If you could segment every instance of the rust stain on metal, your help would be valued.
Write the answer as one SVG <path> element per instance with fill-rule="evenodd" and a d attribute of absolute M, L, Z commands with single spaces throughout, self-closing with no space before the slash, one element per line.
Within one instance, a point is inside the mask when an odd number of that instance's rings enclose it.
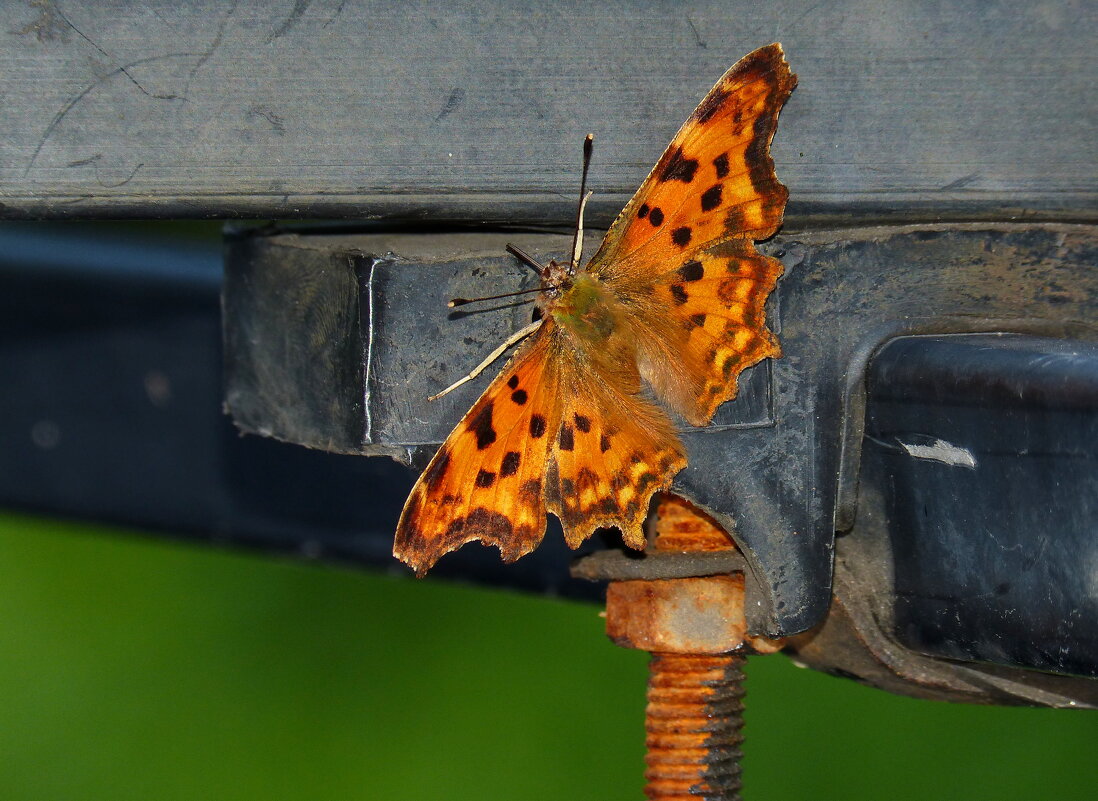
<path fill-rule="evenodd" d="M 607 590 L 607 633 L 614 642 L 622 646 L 651 651 L 697 654 L 721 654 L 736 650 L 744 644 L 746 633 L 746 622 L 744 614 L 744 579 L 742 573 L 733 575 L 647 581 L 622 581 L 610 583 Z"/>
<path fill-rule="evenodd" d="M 762 638 L 748 636 L 744 608 L 745 581 L 742 572 L 727 575 L 651 580 L 612 581 L 607 588 L 607 634 L 619 646 L 657 652 L 696 654 L 725 654 L 747 646 L 759 653 L 771 653 L 781 648 L 780 643 Z M 706 514 L 681 497 L 663 493 L 657 508 L 652 546 L 655 551 L 710 552 L 737 549 L 731 536 Z"/>
<path fill-rule="evenodd" d="M 657 508 L 656 534 L 653 544 L 655 551 L 679 551 L 706 552 L 737 549 L 731 536 L 707 514 L 683 498 L 664 492 Z"/>

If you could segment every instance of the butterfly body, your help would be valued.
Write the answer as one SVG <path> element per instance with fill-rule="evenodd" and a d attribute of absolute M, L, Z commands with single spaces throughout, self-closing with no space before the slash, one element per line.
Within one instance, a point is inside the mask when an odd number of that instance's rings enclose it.
<path fill-rule="evenodd" d="M 619 305 L 598 279 L 589 273 L 582 272 L 569 282 L 569 286 L 547 305 L 549 313 L 555 322 L 578 341 L 596 347 L 614 335 L 617 328 L 616 321 L 621 315 Z"/>
<path fill-rule="evenodd" d="M 642 525 L 653 493 L 668 487 L 687 461 L 672 418 L 652 395 L 692 425 L 706 425 L 720 403 L 735 397 L 739 372 L 766 358 L 781 355 L 776 338 L 766 327 L 765 302 L 782 270 L 780 263 L 755 251 L 753 240 L 770 237 L 781 223 L 787 192 L 776 178 L 768 151 L 779 110 L 796 83 L 777 44 L 758 49 L 731 68 L 696 109 L 608 232 L 599 250 L 585 267 L 552 261 L 541 270 L 540 324 L 448 437 L 413 489 L 398 525 L 394 554 L 422 574 L 442 555 L 473 539 L 497 546 L 507 562 L 533 550 L 543 537 L 547 511 L 560 518 L 566 541 L 573 549 L 600 527 L 619 527 L 627 546 L 644 548 Z"/>

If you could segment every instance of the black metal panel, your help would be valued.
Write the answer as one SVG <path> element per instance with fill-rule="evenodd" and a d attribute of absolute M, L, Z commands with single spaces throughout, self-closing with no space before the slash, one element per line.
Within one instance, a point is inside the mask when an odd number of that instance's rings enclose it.
<path fill-rule="evenodd" d="M 1098 677 L 1098 344 L 1014 336 L 903 337 L 887 345 L 874 360 L 869 377 L 864 475 L 871 475 L 885 496 L 894 565 L 894 625 L 897 637 L 909 647 L 943 657 Z"/>
<path fill-rule="evenodd" d="M 824 617 L 830 598 L 834 530 L 848 528 L 855 512 L 865 366 L 875 347 L 900 334 L 987 331 L 1034 332 L 1056 337 L 1098 338 L 1094 325 L 1097 274 L 1093 269 L 1098 242 L 1091 227 L 972 225 L 949 228 L 867 229 L 778 236 L 765 247 L 782 258 L 787 271 L 772 299 L 770 315 L 782 338 L 784 357 L 746 374 L 747 404 L 729 403 L 715 426 L 684 432 L 691 462 L 674 487 L 704 505 L 736 533 L 751 567 L 749 612 L 754 629 L 781 635 L 804 630 Z M 541 257 L 563 252 L 568 238 L 551 235 L 448 234 L 407 236 L 310 234 L 302 227 L 288 234 L 267 230 L 236 238 L 229 252 L 226 308 L 230 366 L 228 396 L 243 428 L 342 452 L 403 454 L 419 466 L 484 387 L 494 370 L 435 404 L 425 400 L 461 375 L 510 333 L 529 321 L 527 307 L 507 303 L 485 314 L 446 315 L 444 298 L 518 288 L 527 280 L 502 249 L 509 237 Z M 312 361 L 318 329 L 347 341 L 324 346 L 341 357 L 355 353 L 367 378 L 362 420 L 325 427 L 324 442 L 314 436 L 317 386 L 299 366 Z M 340 317 L 352 324 L 332 327 L 330 309 L 346 305 L 311 290 L 336 264 L 341 272 L 340 287 L 359 286 L 358 314 Z M 355 371 L 339 369 L 356 379 L 343 385 L 332 380 L 326 390 L 346 399 L 331 408 L 348 409 L 364 393 Z M 236 279 L 237 275 L 268 275 L 264 283 Z M 339 441 L 331 436 L 340 430 L 355 433 Z M 296 344 L 287 352 L 282 337 Z"/>
<path fill-rule="evenodd" d="M 56 228 L 14 226 L 3 229 L 1 371 L 6 391 L 0 399 L 5 445 L 0 464 L 0 499 L 6 504 L 131 523 L 194 536 L 391 567 L 391 534 L 412 475 L 389 459 L 362 459 L 235 435 L 221 410 L 217 250 L 121 241 L 117 234 L 61 236 Z M 830 597 L 831 528 L 854 514 L 860 441 L 860 376 L 875 347 L 901 333 L 993 330 L 1031 331 L 1057 337 L 1094 340 L 1095 236 L 1087 227 L 975 226 L 968 230 L 850 231 L 779 239 L 787 268 L 772 313 L 781 327 L 786 356 L 747 379 L 753 401 L 720 410 L 722 425 L 688 435 L 692 464 L 677 487 L 701 499 L 735 527 L 754 572 L 753 592 L 788 630 L 819 619 Z M 317 257 L 330 251 L 346 254 L 347 237 L 327 234 L 245 237 L 251 255 L 267 263 L 289 239 L 319 264 L 347 269 L 376 315 L 347 315 L 355 361 L 374 351 L 368 383 L 376 414 L 368 427 L 360 418 L 351 432 L 373 431 L 373 444 L 393 454 L 428 454 L 414 443 L 440 439 L 483 384 L 473 384 L 447 406 L 415 402 L 448 383 L 524 318 L 514 307 L 450 320 L 439 298 L 503 285 L 525 276 L 497 253 L 498 237 L 489 236 L 468 249 L 452 235 L 381 237 L 376 261 L 366 255 L 361 234 L 351 262 Z M 568 554 L 554 529 L 536 554 L 512 566 L 500 565 L 494 551 L 470 547 L 443 560 L 437 573 L 567 595 L 599 592 L 567 579 Z M 343 385 L 290 381 L 277 400 L 285 422 L 302 408 L 329 409 L 332 396 L 359 385 L 352 370 Z M 523 244 L 542 255 L 565 247 L 565 239 L 524 235 Z M 268 315 L 287 336 L 294 321 L 324 320 L 286 313 Z M 276 313 L 309 282 L 284 283 Z M 347 452 L 366 451 L 365 436 L 346 434 Z M 331 437 L 313 447 L 341 444 Z"/>

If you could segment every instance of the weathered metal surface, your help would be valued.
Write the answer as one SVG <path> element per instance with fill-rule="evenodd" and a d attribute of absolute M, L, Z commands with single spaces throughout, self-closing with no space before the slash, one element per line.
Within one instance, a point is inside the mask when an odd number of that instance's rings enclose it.
<path fill-rule="evenodd" d="M 898 641 L 915 650 L 949 659 L 989 663 L 1098 678 L 1098 587 L 1093 568 L 1098 562 L 1098 344 L 1040 337 L 968 335 L 964 336 L 903 338 L 891 342 L 874 358 L 869 375 L 863 470 L 885 499 L 893 568 L 893 628 Z"/>
<path fill-rule="evenodd" d="M 724 574 L 653 580 L 613 580 L 607 587 L 606 618 L 608 635 L 617 645 L 654 652 L 717 655 L 748 648 L 758 653 L 773 653 L 781 644 L 749 635 L 745 613 L 745 594 L 744 563 L 740 562 L 735 572 L 729 571 Z M 669 493 L 661 493 L 650 518 L 648 559 L 695 556 L 740 555 L 732 538 L 709 516 L 685 499 Z"/>
<path fill-rule="evenodd" d="M 1096 671 L 1096 589 L 1088 567 L 1094 563 L 1095 434 L 1097 423 L 1095 344 L 1037 337 L 968 335 L 895 339 L 879 351 L 870 365 L 864 451 L 858 465 L 858 507 L 848 532 L 837 539 L 833 604 L 823 625 L 791 640 L 786 650 L 804 664 L 898 694 L 949 701 L 1098 709 Z M 1070 282 L 1048 287 L 1052 292 L 1089 291 Z"/>
<path fill-rule="evenodd" d="M 198 0 L 184 4 L 167 0 L 29 0 L 5 4 L 0 36 L 0 96 L 5 135 L 0 143 L 0 214 L 11 217 L 328 217 L 566 223 L 571 216 L 580 143 L 589 130 L 597 134 L 591 221 L 609 223 L 706 89 L 740 56 L 771 41 L 782 41 L 801 83 L 786 108 L 773 150 L 779 175 L 791 190 L 790 221 L 1009 218 L 1023 213 L 1094 219 L 1098 189 L 1094 45 L 1098 8 L 1092 3 L 883 3 L 849 0 L 818 4 L 705 0 L 683 4 L 635 2 L 613 10 L 578 2 L 386 3 L 375 0 Z"/>
<path fill-rule="evenodd" d="M 1091 226 L 970 224 L 781 234 L 763 247 L 781 258 L 787 271 L 770 302 L 770 324 L 781 336 L 784 358 L 754 367 L 742 376 L 740 397 L 719 410 L 712 426 L 683 432 L 691 461 L 676 481 L 675 490 L 697 502 L 736 538 L 748 562 L 748 619 L 753 632 L 780 636 L 804 630 L 823 619 L 830 595 L 833 531 L 849 529 L 857 504 L 857 474 L 864 418 L 864 371 L 871 354 L 892 337 L 909 334 L 1012 332 L 1096 341 L 1098 237 Z M 420 466 L 486 385 L 488 373 L 435 403 L 425 402 L 530 319 L 526 306 L 505 303 L 479 314 L 445 314 L 445 299 L 524 288 L 529 277 L 502 249 L 510 238 L 541 258 L 563 253 L 569 244 L 564 235 L 344 236 L 302 233 L 242 236 L 231 245 L 227 270 L 228 382 L 229 406 L 241 428 L 337 452 L 401 454 Z M 353 375 L 347 382 L 327 381 L 325 406 L 317 407 L 317 365 L 295 369 L 315 358 L 304 343 L 336 337 L 324 346 L 349 363 L 323 366 L 326 376 Z M 315 293 L 312 272 L 329 274 L 335 264 L 343 273 L 340 286 L 359 288 L 358 315 L 332 316 L 344 293 Z M 263 327 L 238 336 L 231 329 L 263 304 L 272 311 Z M 317 422 L 318 407 L 352 411 L 357 417 L 332 416 Z M 237 274 L 266 275 L 262 283 L 239 284 Z M 303 351 L 286 356 L 286 341 Z"/>
<path fill-rule="evenodd" d="M 631 551 L 611 550 L 601 550 L 585 556 L 574 563 L 570 572 L 573 577 L 591 581 L 615 581 L 645 579 L 665 579 L 723 575 L 735 572 L 743 572 L 746 568 L 746 561 L 738 551 L 690 553 L 657 553 L 650 551 L 639 553 Z"/>
<path fill-rule="evenodd" d="M 908 649 L 894 639 L 891 632 L 893 590 L 888 574 L 888 558 L 883 541 L 873 542 L 872 527 L 840 539 L 835 574 L 835 599 L 825 621 L 814 629 L 786 640 L 785 652 L 802 665 L 896 694 L 932 700 L 982 704 L 1015 705 L 1098 710 L 1098 680 L 985 664 L 972 664 L 936 658 Z"/>
<path fill-rule="evenodd" d="M 607 587 L 607 635 L 619 646 L 655 652 L 698 654 L 720 654 L 734 651 L 743 645 L 748 630 L 744 613 L 744 580 L 742 574 L 732 575 L 650 581 L 614 581 Z"/>
<path fill-rule="evenodd" d="M 385 571 L 399 570 L 392 557 L 393 531 L 414 476 L 410 469 L 388 458 L 355 458 L 239 433 L 224 412 L 220 302 L 222 251 L 216 239 L 194 239 L 192 225 L 145 228 L 121 223 L 0 223 L 0 505 L 8 508 L 123 525 L 155 536 L 246 547 L 297 559 L 326 561 Z M 603 587 L 568 578 L 567 569 L 574 556 L 554 530 L 537 552 L 513 565 L 502 565 L 495 550 L 467 547 L 438 568 L 437 575 L 490 586 L 602 602 Z"/>

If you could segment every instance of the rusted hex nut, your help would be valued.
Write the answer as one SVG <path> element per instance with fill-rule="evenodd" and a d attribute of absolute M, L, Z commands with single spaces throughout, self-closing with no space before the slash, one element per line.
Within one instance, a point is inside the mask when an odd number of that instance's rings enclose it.
<path fill-rule="evenodd" d="M 744 613 L 744 578 L 742 574 L 660 580 L 616 581 L 608 585 L 606 615 L 608 636 L 618 645 L 652 652 L 691 654 L 725 654 L 747 647 L 759 653 L 772 653 L 780 649 L 780 643 L 748 635 Z"/>

